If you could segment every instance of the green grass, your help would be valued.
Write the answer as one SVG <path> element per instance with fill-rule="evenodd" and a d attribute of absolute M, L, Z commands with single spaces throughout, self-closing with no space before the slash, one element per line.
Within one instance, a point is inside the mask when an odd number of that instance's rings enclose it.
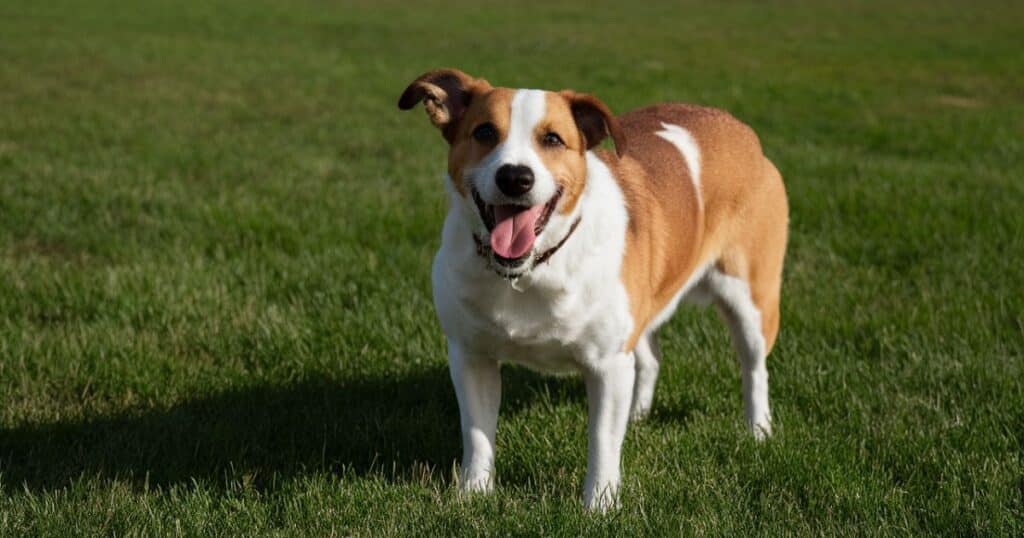
<path fill-rule="evenodd" d="M 781 3 L 589 4 L 486 2 L 415 4 L 296 2 L 18 2 L 0 4 L 0 535 L 77 534 L 153 535 L 584 534 L 942 534 L 1021 535 L 1024 531 L 1024 56 L 1021 2 Z M 585 515 L 578 500 L 586 461 L 584 392 L 579 379 L 548 378 L 508 367 L 498 437 L 499 492 L 488 498 L 460 499 L 451 486 L 459 445 L 456 406 L 429 294 L 429 267 L 444 213 L 444 144 L 421 112 L 400 113 L 394 104 L 405 85 L 424 70 L 453 65 L 502 85 L 590 90 L 617 111 L 673 99 L 724 107 L 753 126 L 786 179 L 792 214 L 780 340 L 769 362 L 777 435 L 760 447 L 743 432 L 738 373 L 725 330 L 711 312 L 685 310 L 664 330 L 665 363 L 650 421 L 631 428 L 624 449 L 624 508 L 604 518 Z"/>

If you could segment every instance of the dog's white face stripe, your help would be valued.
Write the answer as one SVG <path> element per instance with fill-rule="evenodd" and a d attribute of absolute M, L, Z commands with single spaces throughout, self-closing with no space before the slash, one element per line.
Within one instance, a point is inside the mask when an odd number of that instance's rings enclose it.
<path fill-rule="evenodd" d="M 554 178 L 537 153 L 535 142 L 535 131 L 538 124 L 544 119 L 546 112 L 546 101 L 545 92 L 541 90 L 517 90 L 510 104 L 510 117 L 509 130 L 503 142 L 496 147 L 473 171 L 473 181 L 476 188 L 486 202 L 490 204 L 506 203 L 510 201 L 498 188 L 495 182 L 495 174 L 501 166 L 507 164 L 528 166 L 534 174 L 534 186 L 525 198 L 515 202 L 533 205 L 547 202 L 555 194 L 557 187 Z"/>
<path fill-rule="evenodd" d="M 697 196 L 697 200 L 701 201 L 701 182 L 700 178 L 701 164 L 701 155 L 699 147 L 695 140 L 689 131 L 680 126 L 666 123 L 662 123 L 663 130 L 656 132 L 657 135 L 676 146 L 682 155 L 687 165 L 690 177 L 693 183 Z"/>
<path fill-rule="evenodd" d="M 528 164 L 524 161 L 530 160 L 530 156 L 536 157 L 533 145 L 533 132 L 536 126 L 544 117 L 546 110 L 546 101 L 544 92 L 540 90 L 518 90 L 512 100 L 510 107 L 510 127 L 505 142 L 505 153 L 508 164 Z"/>

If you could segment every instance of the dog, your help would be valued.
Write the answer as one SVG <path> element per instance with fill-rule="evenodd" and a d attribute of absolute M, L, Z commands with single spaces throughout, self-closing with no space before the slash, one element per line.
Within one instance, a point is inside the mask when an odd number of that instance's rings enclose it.
<path fill-rule="evenodd" d="M 682 302 L 715 306 L 729 329 L 739 358 L 746 421 L 757 440 L 772 434 L 766 360 L 778 333 L 782 269 L 787 239 L 788 203 L 781 175 L 765 155 L 753 130 L 722 110 L 682 104 L 659 104 L 616 116 L 597 97 L 568 90 L 558 92 L 497 87 L 455 69 L 437 69 L 415 79 L 400 96 L 399 109 L 408 110 L 422 102 L 429 118 L 449 144 L 446 182 L 449 208 L 432 270 L 433 299 L 447 342 L 450 373 L 459 404 L 463 451 L 458 487 L 467 492 L 490 492 L 494 486 L 495 433 L 501 392 L 499 362 L 517 363 L 547 373 L 582 373 L 588 400 L 588 461 L 582 501 L 587 509 L 602 511 L 618 506 L 621 450 L 628 423 L 649 413 L 660 360 L 656 332 Z M 610 136 L 615 151 L 597 147 Z"/>

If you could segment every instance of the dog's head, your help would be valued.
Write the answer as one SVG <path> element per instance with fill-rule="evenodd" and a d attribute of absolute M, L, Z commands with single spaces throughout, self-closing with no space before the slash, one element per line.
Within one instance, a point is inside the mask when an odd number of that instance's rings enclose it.
<path fill-rule="evenodd" d="M 492 87 L 486 80 L 474 78 L 454 69 L 441 69 L 426 73 L 415 80 L 405 89 L 398 106 L 406 111 L 422 101 L 430 119 L 449 144 L 448 173 L 462 211 L 471 221 L 474 232 L 500 274 L 512 277 L 528 272 L 538 255 L 559 244 L 571 229 L 577 204 L 586 184 L 586 152 L 610 135 L 620 155 L 624 149 L 624 141 L 617 122 L 607 107 L 595 97 L 567 90 L 556 92 Z"/>

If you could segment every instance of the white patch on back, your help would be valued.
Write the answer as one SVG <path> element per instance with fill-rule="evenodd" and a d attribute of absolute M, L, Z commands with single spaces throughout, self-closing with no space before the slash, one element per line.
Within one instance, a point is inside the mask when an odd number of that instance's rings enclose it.
<path fill-rule="evenodd" d="M 663 130 L 656 132 L 658 136 L 675 145 L 682 155 L 688 167 L 690 178 L 693 183 L 697 197 L 698 204 L 702 206 L 701 183 L 700 175 L 701 169 L 701 154 L 699 146 L 689 131 L 680 126 L 662 122 Z"/>

